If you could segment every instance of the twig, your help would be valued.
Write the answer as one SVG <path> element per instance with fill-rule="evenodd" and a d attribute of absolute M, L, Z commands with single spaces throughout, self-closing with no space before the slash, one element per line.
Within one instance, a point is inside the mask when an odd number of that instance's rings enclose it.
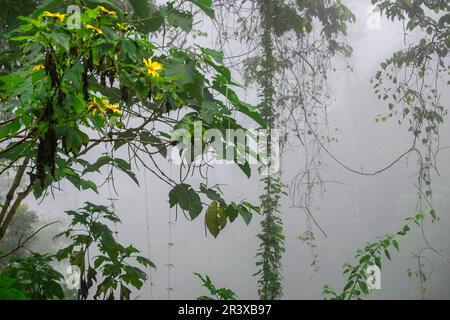
<path fill-rule="evenodd" d="M 19 239 L 19 243 L 17 247 L 8 253 L 1 256 L 0 255 L 0 259 L 6 258 L 7 257 L 13 254 L 22 248 L 24 248 L 26 243 L 28 242 L 34 237 L 41 231 L 45 228 L 46 228 L 56 223 L 60 223 L 60 221 L 54 221 L 43 226 L 38 229 L 28 237 L 22 242 Z"/>

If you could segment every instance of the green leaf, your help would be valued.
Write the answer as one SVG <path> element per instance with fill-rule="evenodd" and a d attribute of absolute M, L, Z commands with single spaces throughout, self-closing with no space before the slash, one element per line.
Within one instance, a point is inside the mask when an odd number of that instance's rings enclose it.
<path fill-rule="evenodd" d="M 96 172 L 100 172 L 101 167 L 102 167 L 107 164 L 109 164 L 114 160 L 109 156 L 101 156 L 101 157 L 97 159 L 97 160 L 94 164 L 90 165 L 89 164 L 83 172 L 83 174 L 96 171 Z"/>
<path fill-rule="evenodd" d="M 345 286 L 343 290 L 343 291 L 347 291 L 348 290 L 353 286 L 354 282 L 355 281 L 349 281 Z"/>
<path fill-rule="evenodd" d="M 166 69 L 166 76 L 174 78 L 176 83 L 183 85 L 194 83 L 198 80 L 202 80 L 203 76 L 196 70 L 194 62 L 190 60 L 186 61 L 184 59 L 176 58 L 167 63 L 165 67 Z"/>
<path fill-rule="evenodd" d="M 170 12 L 169 10 L 168 20 L 169 24 L 175 27 L 180 27 L 183 31 L 188 32 L 192 31 L 193 18 L 191 13 L 177 10 L 171 10 Z"/>
<path fill-rule="evenodd" d="M 381 269 L 382 267 L 381 258 L 378 256 L 376 256 L 375 259 L 375 263 L 377 266 L 378 267 Z"/>
<path fill-rule="evenodd" d="M 17 73 L 12 73 L 7 75 L 1 76 L 0 75 L 0 80 L 1 86 L 0 84 L 0 89 L 7 91 L 11 91 L 14 89 L 20 84 L 25 81 L 25 74 L 21 72 L 15 72 Z"/>
<path fill-rule="evenodd" d="M 364 294 L 368 294 L 368 289 L 367 285 L 364 281 L 360 281 L 359 284 L 359 286 Z"/>
<path fill-rule="evenodd" d="M 238 211 L 241 216 L 246 224 L 249 225 L 251 221 L 252 217 L 252 213 L 244 206 L 240 204 L 239 206 L 238 204 Z"/>
<path fill-rule="evenodd" d="M 223 52 L 208 48 L 204 48 L 202 47 L 200 48 L 203 53 L 211 57 L 217 62 L 221 64 L 223 63 L 224 56 Z"/>
<path fill-rule="evenodd" d="M 236 93 L 230 88 L 221 83 L 214 79 L 213 84 L 213 88 L 219 92 L 227 98 L 236 108 L 240 112 L 246 115 L 257 123 L 263 128 L 267 128 L 267 123 L 259 112 L 252 106 L 248 104 L 241 101 Z"/>
<path fill-rule="evenodd" d="M 386 256 L 390 261 L 391 259 L 391 257 L 389 251 L 385 249 L 384 252 Z"/>
<path fill-rule="evenodd" d="M 208 229 L 212 235 L 216 238 L 220 232 L 226 225 L 227 221 L 227 217 L 225 211 L 225 210 L 221 205 L 219 208 L 217 201 L 213 201 L 210 206 L 207 210 L 205 217 L 205 223 Z"/>
<path fill-rule="evenodd" d="M 128 0 L 131 5 L 133 9 L 133 20 L 135 20 L 133 24 L 136 26 L 137 30 L 143 33 L 153 32 L 159 29 L 162 24 L 164 20 L 161 15 L 159 11 L 156 10 L 156 8 L 150 6 L 149 1 L 137 0 Z"/>
<path fill-rule="evenodd" d="M 65 248 L 59 250 L 56 254 L 56 256 L 55 256 L 58 261 L 60 261 L 67 258 L 72 254 L 75 244 L 71 244 L 73 245 L 70 245 Z"/>
<path fill-rule="evenodd" d="M 185 184 L 179 184 L 172 189 L 169 193 L 169 200 L 170 208 L 178 204 L 182 210 L 188 211 L 191 218 L 193 221 L 201 212 L 203 207 L 199 195 L 189 185 Z"/>
<path fill-rule="evenodd" d="M 22 21 L 27 22 L 31 24 L 37 28 L 39 28 L 41 27 L 41 23 L 37 20 L 32 18 L 22 16 L 18 16 L 20 17 L 17 17 L 17 19 Z"/>
<path fill-rule="evenodd" d="M 145 257 L 141 256 L 137 256 L 136 259 L 137 262 L 146 267 L 150 267 L 151 268 L 156 269 L 156 266 L 152 261 Z"/>
<path fill-rule="evenodd" d="M 250 162 L 246 162 L 243 164 L 238 164 L 239 167 L 244 173 L 247 177 L 248 178 L 252 177 L 251 176 L 251 169 L 249 163 Z"/>
<path fill-rule="evenodd" d="M 235 204 L 233 203 L 229 205 L 225 208 L 226 214 L 231 224 L 232 223 L 233 223 L 238 216 L 239 215 L 239 211 Z"/>
<path fill-rule="evenodd" d="M 212 8 L 212 0 L 188 0 L 191 2 L 195 4 L 196 5 L 211 18 L 214 19 L 215 17 L 214 11 Z"/>
<path fill-rule="evenodd" d="M 134 41 L 129 39 L 123 39 L 121 42 L 121 47 L 123 52 L 132 62 L 136 62 L 137 60 L 137 49 L 136 45 Z"/>
<path fill-rule="evenodd" d="M 202 184 L 200 186 L 200 191 L 204 194 L 211 200 L 217 201 L 220 202 L 224 202 L 219 192 L 211 188 L 207 188 L 206 185 Z"/>
<path fill-rule="evenodd" d="M 398 240 L 393 239 L 392 242 L 393 245 L 398 252 L 399 250 L 399 245 L 397 241 Z"/>
<path fill-rule="evenodd" d="M 16 288 L 18 285 L 14 279 L 2 274 L 0 274 L 0 300 L 26 300 L 27 298 L 25 294 Z"/>
<path fill-rule="evenodd" d="M 146 145 L 149 144 L 153 147 L 157 149 L 161 155 L 165 158 L 167 157 L 167 147 L 165 143 L 158 137 L 154 135 L 147 131 L 141 131 L 139 135 L 140 142 Z"/>
<path fill-rule="evenodd" d="M 51 37 L 55 42 L 55 44 L 57 44 L 61 46 L 67 52 L 69 52 L 70 48 L 70 35 L 68 32 L 64 31 L 62 29 L 60 30 L 54 30 L 51 35 Z"/>
<path fill-rule="evenodd" d="M 65 72 L 63 80 L 66 81 L 67 85 L 68 85 L 72 86 L 74 90 L 78 91 L 81 90 L 82 86 L 82 75 L 84 71 L 83 65 L 79 62 L 76 62 L 73 67 Z"/>
<path fill-rule="evenodd" d="M 50 11 L 58 7 L 64 3 L 64 0 L 47 0 L 43 2 L 32 15 L 33 17 L 37 17 L 38 16 L 45 11 Z"/>

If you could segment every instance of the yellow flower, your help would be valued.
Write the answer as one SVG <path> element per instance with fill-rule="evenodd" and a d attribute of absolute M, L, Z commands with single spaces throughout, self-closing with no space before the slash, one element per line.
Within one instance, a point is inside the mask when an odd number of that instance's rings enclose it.
<path fill-rule="evenodd" d="M 90 24 L 87 24 L 84 26 L 86 29 L 93 30 L 98 34 L 103 34 L 102 30 L 101 29 Z"/>
<path fill-rule="evenodd" d="M 162 65 L 159 62 L 153 61 L 149 58 L 148 59 L 144 58 L 143 61 L 145 65 L 147 68 L 148 74 L 152 75 L 154 77 L 158 77 L 160 76 L 158 72 L 157 71 L 161 69 L 162 69 Z"/>
<path fill-rule="evenodd" d="M 63 22 L 65 18 L 66 15 L 67 17 L 67 14 L 63 14 L 56 12 L 58 13 L 52 13 L 48 11 L 44 11 L 43 16 L 46 17 L 51 17 L 59 19 L 62 23 Z"/>
<path fill-rule="evenodd" d="M 117 26 L 119 30 L 126 31 L 128 31 L 127 26 L 129 26 L 125 23 L 117 23 L 116 26 Z"/>
<path fill-rule="evenodd" d="M 116 16 L 118 14 L 114 11 L 109 10 L 102 6 L 98 6 L 100 9 L 102 13 L 112 16 Z"/>
<path fill-rule="evenodd" d="M 32 70 L 33 71 L 37 71 L 45 69 L 45 66 L 41 64 L 37 64 L 39 65 L 35 65 Z"/>
<path fill-rule="evenodd" d="M 112 112 L 113 114 L 117 115 L 121 115 L 122 113 L 118 104 L 112 104 L 104 97 L 93 97 L 92 101 L 89 104 L 89 109 L 94 115 L 98 112 L 104 115 L 106 114 L 108 110 Z M 96 100 L 99 99 L 100 101 Z"/>
<path fill-rule="evenodd" d="M 105 113 L 106 115 L 106 111 L 100 103 L 98 102 L 96 97 L 94 97 L 92 101 L 89 104 L 89 110 L 92 111 L 93 115 L 96 115 L 97 112 L 99 112 L 104 115 Z"/>
<path fill-rule="evenodd" d="M 118 104 L 112 104 L 104 98 L 101 98 L 101 100 L 103 104 L 107 109 L 111 111 L 115 114 L 120 115 L 122 114 L 122 111 L 120 109 Z"/>

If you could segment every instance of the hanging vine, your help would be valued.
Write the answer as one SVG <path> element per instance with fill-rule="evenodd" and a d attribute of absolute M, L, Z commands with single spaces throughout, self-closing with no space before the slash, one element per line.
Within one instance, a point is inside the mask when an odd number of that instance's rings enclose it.
<path fill-rule="evenodd" d="M 236 38 L 247 45 L 244 51 L 227 55 L 231 66 L 241 66 L 246 84 L 256 83 L 260 89 L 260 110 L 272 125 L 281 131 L 281 153 L 297 148 L 301 149 L 303 166 L 289 183 L 293 206 L 305 213 L 308 230 L 299 237 L 309 245 L 312 253 L 314 270 L 318 270 L 318 258 L 315 252 L 315 238 L 313 228 L 317 228 L 322 234 L 326 235 L 314 216 L 315 190 L 324 191 L 323 186 L 326 181 L 321 176 L 321 172 L 325 167 L 322 144 L 329 144 L 335 140 L 327 133 L 327 107 L 329 101 L 327 78 L 332 57 L 339 55 L 346 58 L 351 54 L 351 49 L 341 38 L 346 34 L 347 24 L 356 18 L 340 1 L 252 1 L 219 1 L 218 47 L 224 50 L 229 45 L 233 46 Z M 260 294 L 263 287 L 273 281 L 273 296 L 281 295 L 281 260 L 284 238 L 281 227 L 281 220 L 279 216 L 280 200 L 285 191 L 281 173 L 263 179 L 264 189 L 261 199 L 261 207 L 271 214 L 262 223 L 262 230 L 259 236 L 262 241 L 258 256 Z M 265 297 L 270 296 L 264 288 Z M 267 261 L 274 261 L 272 265 Z"/>

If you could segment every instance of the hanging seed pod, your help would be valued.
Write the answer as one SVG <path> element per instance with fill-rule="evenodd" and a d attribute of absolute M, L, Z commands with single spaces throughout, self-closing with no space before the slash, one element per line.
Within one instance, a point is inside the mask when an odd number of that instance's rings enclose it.
<path fill-rule="evenodd" d="M 103 55 L 99 58 L 99 62 L 96 69 L 98 74 L 102 74 L 101 73 L 104 67 L 104 62 L 105 56 Z"/>
<path fill-rule="evenodd" d="M 84 66 L 84 71 L 82 75 L 83 89 L 84 100 L 87 102 L 89 101 L 89 87 L 88 78 L 89 68 L 88 63 L 84 58 L 83 62 Z"/>
<path fill-rule="evenodd" d="M 71 47 L 69 52 L 70 56 L 76 57 L 78 54 L 78 48 L 74 46 Z"/>
<path fill-rule="evenodd" d="M 160 109 L 162 109 L 161 112 L 164 113 L 169 113 L 173 106 L 172 105 L 169 99 L 167 99 L 164 104 L 163 108 Z"/>
<path fill-rule="evenodd" d="M 114 71 L 111 71 L 109 74 L 109 75 L 108 79 L 109 77 L 110 87 L 112 88 L 114 84 L 115 80 L 115 75 Z"/>
<path fill-rule="evenodd" d="M 63 105 L 63 102 L 66 96 L 66 95 L 63 91 L 59 90 L 58 93 L 58 105 L 61 106 Z"/>
<path fill-rule="evenodd" d="M 128 88 L 126 86 L 122 86 L 121 89 L 121 99 L 126 103 L 128 103 L 129 99 L 129 95 Z"/>
<path fill-rule="evenodd" d="M 101 86 L 106 86 L 106 77 L 104 73 L 102 73 L 100 77 L 100 83 L 103 85 Z"/>
<path fill-rule="evenodd" d="M 92 50 L 90 50 L 89 55 L 89 57 L 87 61 L 87 68 L 91 73 L 94 69 L 93 57 Z"/>
<path fill-rule="evenodd" d="M 149 84 L 149 89 L 147 95 L 148 98 L 151 102 L 153 94 L 152 90 L 152 86 L 150 82 Z"/>
<path fill-rule="evenodd" d="M 80 288 L 78 292 L 78 298 L 81 300 L 86 300 L 88 296 L 89 292 L 89 289 L 85 280 L 84 277 L 81 277 L 80 280 Z"/>
<path fill-rule="evenodd" d="M 49 50 L 47 50 L 45 58 L 45 68 L 47 76 L 49 76 L 51 80 L 52 87 L 56 87 L 57 86 L 59 82 L 58 77 L 56 65 L 54 61 L 53 53 Z"/>
<path fill-rule="evenodd" d="M 55 165 L 55 157 L 57 146 L 57 137 L 55 132 L 53 128 L 49 128 L 46 133 L 44 138 L 39 139 L 39 143 L 38 147 L 36 165 L 36 177 L 41 183 L 42 186 L 45 182 L 46 174 L 45 169 L 47 166 L 53 177 L 54 175 L 56 166 Z"/>

